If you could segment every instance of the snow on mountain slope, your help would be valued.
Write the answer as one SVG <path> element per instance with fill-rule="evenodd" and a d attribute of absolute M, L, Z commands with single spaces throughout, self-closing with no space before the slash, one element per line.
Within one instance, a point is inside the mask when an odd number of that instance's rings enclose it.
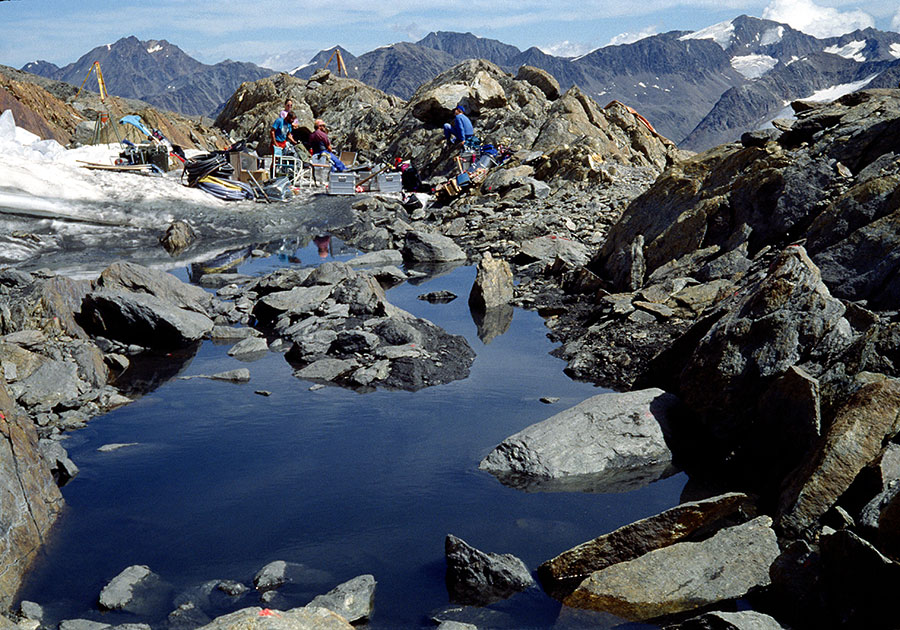
<path fill-rule="evenodd" d="M 735 28 L 732 21 L 727 21 L 707 27 L 680 37 L 679 39 L 683 41 L 691 39 L 712 39 L 724 49 L 728 48 L 732 41 Z"/>
<path fill-rule="evenodd" d="M 778 64 L 778 60 L 772 56 L 754 54 L 731 57 L 731 64 L 733 68 L 747 79 L 755 79 L 762 76 L 771 70 Z"/>

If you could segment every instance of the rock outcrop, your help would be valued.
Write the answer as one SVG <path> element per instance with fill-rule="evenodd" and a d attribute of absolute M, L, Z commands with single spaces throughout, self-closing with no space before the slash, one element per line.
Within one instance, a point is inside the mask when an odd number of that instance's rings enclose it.
<path fill-rule="evenodd" d="M 63 499 L 40 453 L 35 426 L 10 397 L 2 378 L 0 380 L 0 606 L 5 608 L 11 605 L 22 578 L 39 551 L 63 504 Z"/>

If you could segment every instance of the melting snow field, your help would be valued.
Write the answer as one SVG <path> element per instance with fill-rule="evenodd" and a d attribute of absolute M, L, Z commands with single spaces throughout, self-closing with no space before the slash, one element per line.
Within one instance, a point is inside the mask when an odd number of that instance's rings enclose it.
<path fill-rule="evenodd" d="M 841 47 L 837 46 L 825 47 L 824 52 L 838 55 L 842 57 L 860 62 L 864 62 L 868 59 L 861 52 L 867 44 L 864 40 L 855 40 Z"/>
<path fill-rule="evenodd" d="M 762 76 L 774 68 L 778 63 L 777 59 L 767 55 L 751 54 L 731 58 L 731 64 L 733 68 L 747 79 L 755 79 Z"/>
<path fill-rule="evenodd" d="M 88 146 L 67 150 L 54 140 L 43 140 L 16 125 L 11 110 L 0 115 L 0 265 L 23 265 L 29 268 L 46 267 L 71 273 L 85 273 L 122 256 L 147 265 L 170 266 L 177 264 L 158 243 L 159 238 L 176 218 L 188 221 L 201 236 L 193 250 L 200 257 L 224 248 L 298 235 L 312 211 L 303 212 L 303 205 L 310 200 L 311 194 L 298 195 L 294 201 L 267 205 L 249 201 L 229 202 L 182 184 L 180 168 L 160 176 L 86 169 L 83 162 L 111 165 L 122 149 L 118 144 Z"/>

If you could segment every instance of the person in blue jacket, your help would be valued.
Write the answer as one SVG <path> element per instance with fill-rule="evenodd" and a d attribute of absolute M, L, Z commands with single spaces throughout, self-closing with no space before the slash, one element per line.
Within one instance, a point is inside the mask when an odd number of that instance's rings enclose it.
<path fill-rule="evenodd" d="M 444 135 L 447 141 L 451 145 L 466 141 L 474 136 L 474 129 L 470 120 L 466 115 L 464 105 L 459 104 L 453 109 L 454 118 L 452 123 L 445 123 L 444 128 Z"/>

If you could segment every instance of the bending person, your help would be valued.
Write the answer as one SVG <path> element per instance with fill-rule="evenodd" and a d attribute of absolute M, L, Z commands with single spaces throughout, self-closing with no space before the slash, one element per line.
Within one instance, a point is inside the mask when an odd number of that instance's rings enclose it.
<path fill-rule="evenodd" d="M 465 108 L 462 104 L 458 104 L 453 111 L 454 116 L 453 123 L 444 123 L 444 135 L 448 143 L 452 145 L 470 140 L 474 135 L 474 129 L 470 120 L 465 113 Z"/>
<path fill-rule="evenodd" d="M 310 135 L 308 140 L 314 157 L 324 155 L 328 157 L 332 164 L 332 171 L 347 171 L 346 167 L 334 153 L 327 133 L 327 128 L 323 120 L 317 118 L 314 122 L 315 129 Z"/>

